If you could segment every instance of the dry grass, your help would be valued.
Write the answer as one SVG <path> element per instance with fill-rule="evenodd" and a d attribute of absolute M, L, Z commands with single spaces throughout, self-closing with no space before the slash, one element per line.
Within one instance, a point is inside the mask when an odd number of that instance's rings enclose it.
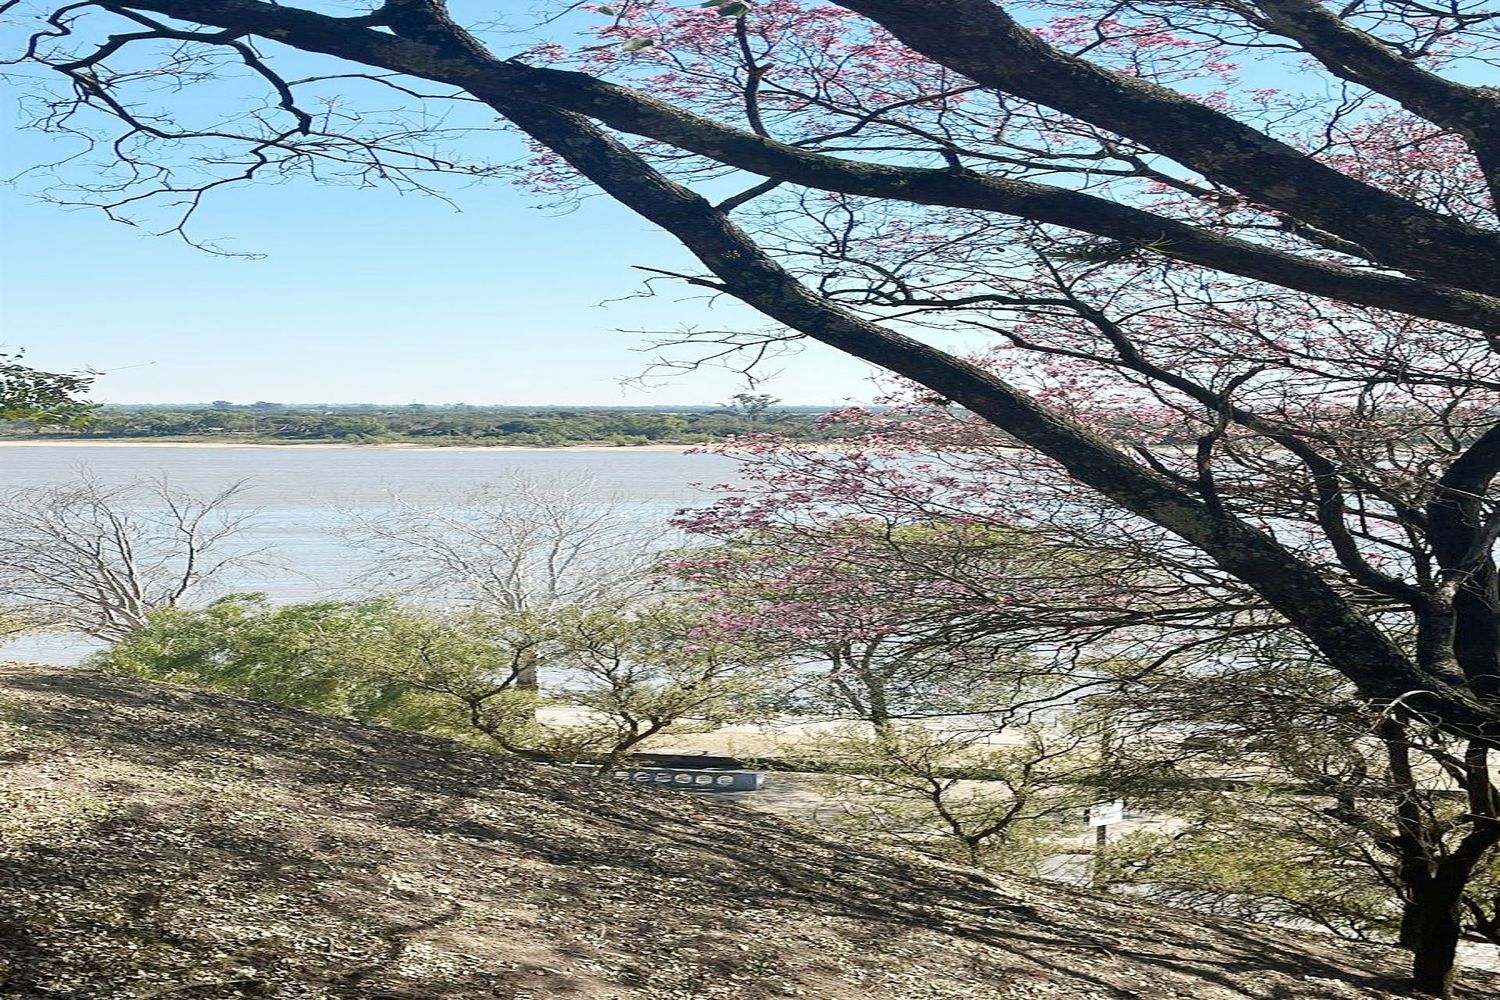
<path fill-rule="evenodd" d="M 362 1000 L 702 1000 L 801 997 L 829 1000 L 1117 1000 L 1326 1000 L 1399 996 L 1397 953 L 1211 920 L 1029 881 L 992 882 L 688 793 L 637 791 L 495 757 L 457 745 L 221 696 L 78 671 L 21 667 L 0 669 L 0 955 L 0 998 L 220 1000 L 231 997 Z M 1500 993 L 1492 979 L 1473 988 L 1473 997 Z"/>

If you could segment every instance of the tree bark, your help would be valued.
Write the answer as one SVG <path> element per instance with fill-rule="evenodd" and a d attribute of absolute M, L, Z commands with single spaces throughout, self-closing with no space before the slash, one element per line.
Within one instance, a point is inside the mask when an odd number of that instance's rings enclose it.
<path fill-rule="evenodd" d="M 1410 886 L 1411 896 L 1404 906 L 1400 934 L 1400 944 L 1412 951 L 1412 981 L 1417 990 L 1444 999 L 1452 995 L 1453 980 L 1457 970 L 1457 947 L 1462 931 L 1462 900 L 1468 872 L 1444 864 L 1436 875 L 1417 880 Z"/>

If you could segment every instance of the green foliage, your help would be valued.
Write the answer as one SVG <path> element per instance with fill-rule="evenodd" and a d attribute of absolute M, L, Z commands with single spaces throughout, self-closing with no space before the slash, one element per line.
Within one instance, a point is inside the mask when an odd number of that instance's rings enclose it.
<path fill-rule="evenodd" d="M 435 445 L 501 444 L 534 447 L 578 445 L 696 444 L 748 433 L 776 432 L 801 440 L 822 440 L 830 435 L 816 427 L 818 411 L 769 411 L 773 397 L 748 397 L 749 407 L 733 404 L 727 409 L 650 410 L 437 406 L 377 406 L 303 407 L 264 402 L 241 406 L 219 401 L 210 406 L 102 406 L 90 411 L 91 419 L 85 428 L 54 419 L 56 435 L 94 439 L 151 438 L 296 442 L 329 441 L 352 443 L 408 442 Z M 0 367 L 0 392 L 10 392 L 4 380 L 4 367 Z"/>
<path fill-rule="evenodd" d="M 90 665 L 110 672 L 209 687 L 239 695 L 274 701 L 320 712 L 363 717 L 391 697 L 371 669 L 391 647 L 382 628 L 395 610 L 387 601 L 325 602 L 274 607 L 261 594 L 227 596 L 200 610 L 164 609 L 151 614 L 146 625 L 90 660 Z"/>
<path fill-rule="evenodd" d="M 0 607 L 0 641 L 34 630 L 35 626 L 26 620 L 25 616 L 17 613 L 13 610 Z"/>
<path fill-rule="evenodd" d="M 1269 787 L 1199 796 L 1197 809 L 1179 815 L 1180 828 L 1172 833 L 1135 832 L 1112 843 L 1099 864 L 1100 883 L 1128 885 L 1163 902 L 1233 918 L 1269 922 L 1302 921 L 1344 936 L 1365 939 L 1392 933 L 1400 918 L 1401 903 L 1379 871 L 1362 858 L 1369 847 L 1354 831 L 1320 823 L 1313 802 L 1301 813 L 1307 825 L 1298 828 L 1281 795 Z"/>
<path fill-rule="evenodd" d="M 768 416 L 771 407 L 781 401 L 776 397 L 766 394 L 757 394 L 742 392 L 732 396 L 727 406 L 733 413 L 743 416 L 753 422 L 758 422 Z"/>
<path fill-rule="evenodd" d="M 652 737 L 710 731 L 731 721 L 745 722 L 759 716 L 765 693 L 781 675 L 780 666 L 749 640 L 725 636 L 692 605 L 667 601 L 626 614 L 613 609 L 564 611 L 556 617 L 554 661 L 572 678 L 560 689 L 564 701 L 588 709 L 595 717 L 584 729 L 588 746 L 607 757 L 617 755 Z"/>
<path fill-rule="evenodd" d="M 150 614 L 147 625 L 90 660 L 90 665 L 110 672 L 208 687 L 235 694 L 482 744 L 533 757 L 612 760 L 654 737 L 715 727 L 730 719 L 745 718 L 771 668 L 748 647 L 708 636 L 689 609 L 665 604 L 633 612 L 615 610 L 569 611 L 549 616 L 530 613 L 445 615 L 402 606 L 386 599 L 274 606 L 261 595 L 232 595 L 200 610 L 167 609 Z M 544 669 L 559 678 L 553 690 L 537 690 L 532 680 Z"/>
<path fill-rule="evenodd" d="M 81 425 L 91 412 L 91 406 L 79 398 L 92 384 L 93 378 L 86 375 L 42 372 L 21 363 L 21 354 L 0 354 L 0 421 L 19 421 L 47 425 Z"/>
<path fill-rule="evenodd" d="M 1500 900 L 1490 890 L 1500 872 L 1493 793 L 1485 747 L 1455 741 L 1413 716 L 1366 710 L 1347 692 L 1343 679 L 1276 636 L 1237 648 L 1238 657 L 1209 672 L 1193 663 L 1138 676 L 1135 690 L 1104 699 L 1136 735 L 1122 744 L 1111 764 L 1130 799 L 1174 820 L 1167 836 L 1129 836 L 1112 847 L 1103 877 L 1164 901 L 1241 919 L 1310 923 L 1348 938 L 1390 939 L 1414 912 L 1433 905 L 1435 882 L 1465 886 L 1460 921 L 1468 932 L 1500 935 Z"/>
<path fill-rule="evenodd" d="M 473 741 L 489 740 L 511 749 L 539 741 L 533 730 L 538 696 L 520 683 L 528 656 L 547 641 L 549 625 L 524 614 L 508 617 L 444 616 L 402 607 L 386 599 L 273 606 L 261 595 L 232 595 L 199 610 L 168 609 L 151 614 L 146 626 L 90 660 L 90 665 L 112 672 L 207 687 L 311 710 Z"/>

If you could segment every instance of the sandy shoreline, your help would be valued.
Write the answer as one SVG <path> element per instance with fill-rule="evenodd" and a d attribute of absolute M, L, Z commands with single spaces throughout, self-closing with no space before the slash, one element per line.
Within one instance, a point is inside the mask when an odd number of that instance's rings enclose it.
<path fill-rule="evenodd" d="M 673 444 L 630 445 L 624 446 L 596 445 L 574 445 L 545 447 L 530 445 L 470 445 L 434 446 L 400 442 L 377 444 L 349 444 L 325 442 L 207 442 L 157 441 L 150 439 L 36 440 L 0 439 L 0 448 L 12 447 L 113 448 L 126 447 L 184 449 L 233 449 L 390 450 L 436 452 L 546 451 L 551 452 L 650 452 L 683 453 L 700 446 Z"/>

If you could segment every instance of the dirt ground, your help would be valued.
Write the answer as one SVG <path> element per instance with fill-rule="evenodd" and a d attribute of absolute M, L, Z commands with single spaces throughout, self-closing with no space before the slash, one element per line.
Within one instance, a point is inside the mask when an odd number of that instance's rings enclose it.
<path fill-rule="evenodd" d="M 825 830 L 685 793 L 636 790 L 508 760 L 449 743 L 216 695 L 73 670 L 0 668 L 0 996 L 8 1000 L 191 1000 L 268 997 L 296 1000 L 757 1000 L 787 996 L 838 1000 L 1338 1000 L 1401 997 L 1399 953 L 1185 914 L 1040 882 L 1000 880 L 843 840 Z M 1500 980 L 1473 978 L 1469 997 L 1500 996 Z"/>

